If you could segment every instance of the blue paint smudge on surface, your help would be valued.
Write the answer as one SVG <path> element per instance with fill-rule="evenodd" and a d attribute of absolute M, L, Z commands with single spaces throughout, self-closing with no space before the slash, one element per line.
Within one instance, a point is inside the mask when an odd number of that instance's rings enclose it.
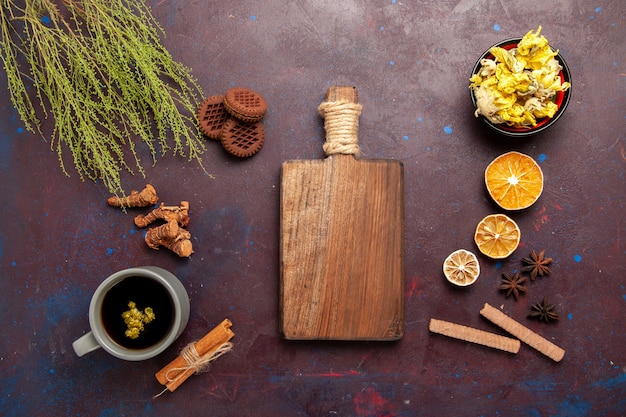
<path fill-rule="evenodd" d="M 622 373 L 615 377 L 602 380 L 596 382 L 592 384 L 593 387 L 597 387 L 605 389 L 612 389 L 616 388 L 620 386 L 626 385 L 626 373 Z"/>
<path fill-rule="evenodd" d="M 44 303 L 45 308 L 45 312 L 44 316 L 49 328 L 50 329 L 57 325 L 62 318 L 70 318 L 74 316 L 75 312 L 74 308 L 75 308 L 74 304 L 68 301 L 68 299 L 73 300 L 78 300 L 82 298 L 82 291 L 78 288 L 71 288 L 64 292 L 59 292 L 50 296 Z"/>
<path fill-rule="evenodd" d="M 255 15 L 251 15 L 250 18 L 251 21 L 256 21 L 257 17 Z"/>
<path fill-rule="evenodd" d="M 14 138 L 8 135 L 0 141 L 0 169 L 6 169 L 7 171 L 11 169 L 12 156 L 11 149 L 13 145 Z"/>
<path fill-rule="evenodd" d="M 544 162 L 547 158 L 548 157 L 544 154 L 542 153 L 538 155 L 538 160 L 540 163 Z"/>
<path fill-rule="evenodd" d="M 390 61 L 389 64 L 390 65 L 392 66 L 396 64 L 395 63 L 394 61 Z"/>
<path fill-rule="evenodd" d="M 2 377 L 2 384 L 3 394 L 0 398 L 0 412 L 4 416 L 9 417 L 16 416 L 20 416 L 24 414 L 20 409 L 21 405 L 13 400 L 15 397 L 14 393 L 17 392 L 17 388 L 19 384 L 20 379 L 18 375 L 16 375 L 9 377 Z"/>
<path fill-rule="evenodd" d="M 535 380 L 529 380 L 522 383 L 531 391 L 538 393 L 552 392 L 556 390 L 557 384 L 552 380 L 548 378 Z"/>
<path fill-rule="evenodd" d="M 567 317 L 569 321 L 573 320 L 573 315 L 572 313 L 568 313 Z"/>
<path fill-rule="evenodd" d="M 419 123 L 423 122 L 423 118 L 422 117 L 418 117 L 418 122 L 421 122 Z"/>
<path fill-rule="evenodd" d="M 578 254 L 575 254 L 573 258 L 575 262 L 580 263 L 582 260 L 582 256 Z"/>
<path fill-rule="evenodd" d="M 18 127 L 17 129 L 17 133 L 21 133 L 20 134 L 24 132 L 24 128 L 22 127 Z"/>
<path fill-rule="evenodd" d="M 46 25 L 49 25 L 51 22 L 51 18 L 48 16 L 42 16 L 41 18 L 41 22 Z"/>
<path fill-rule="evenodd" d="M 602 11 L 602 7 L 599 7 L 599 6 L 595 8 L 595 12 L 598 13 L 600 13 Z"/>
<path fill-rule="evenodd" d="M 500 25 L 497 23 L 495 23 L 493 27 L 494 31 L 499 32 L 501 29 Z"/>
<path fill-rule="evenodd" d="M 449 126 L 444 126 L 443 130 L 444 132 L 445 133 L 449 135 L 453 133 L 453 131 L 452 127 L 448 125 Z"/>
<path fill-rule="evenodd" d="M 110 248 L 107 248 L 106 251 L 106 255 L 111 255 L 115 252 L 114 249 Z"/>
<path fill-rule="evenodd" d="M 404 134 L 403 139 L 404 141 L 408 141 L 409 140 L 409 136 L 405 135 Z"/>
<path fill-rule="evenodd" d="M 496 269 L 500 269 L 502 267 L 502 263 L 503 262 L 500 261 L 496 262 L 495 267 Z"/>
<path fill-rule="evenodd" d="M 560 411 L 556 416 L 579 417 L 587 416 L 592 407 L 590 403 L 581 400 L 579 396 L 573 396 L 575 397 L 570 397 L 557 406 Z"/>
<path fill-rule="evenodd" d="M 117 417 L 118 415 L 118 410 L 111 408 L 107 408 L 109 409 L 105 409 L 100 412 L 99 417 Z"/>

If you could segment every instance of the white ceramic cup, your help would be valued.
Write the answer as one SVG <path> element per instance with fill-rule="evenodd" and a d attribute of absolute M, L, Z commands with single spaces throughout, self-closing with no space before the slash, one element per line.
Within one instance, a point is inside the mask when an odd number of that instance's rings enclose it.
<path fill-rule="evenodd" d="M 190 311 L 189 298 L 184 286 L 173 274 L 166 270 L 155 266 L 143 266 L 119 271 L 111 275 L 99 285 L 92 297 L 89 309 L 89 320 L 91 331 L 74 341 L 72 346 L 75 352 L 79 357 L 98 349 L 102 348 L 112 355 L 125 360 L 138 361 L 151 358 L 161 353 L 175 341 L 187 325 Z M 166 291 L 169 296 L 173 310 L 172 319 L 163 337 L 148 347 L 132 348 L 123 346 L 114 339 L 106 330 L 102 312 L 103 302 L 113 287 L 125 280 L 134 277 L 146 278 L 154 281 Z M 155 324 L 159 317 L 159 312 L 155 311 Z M 152 322 L 145 325 L 151 326 Z M 112 319 L 120 319 L 118 316 Z"/>

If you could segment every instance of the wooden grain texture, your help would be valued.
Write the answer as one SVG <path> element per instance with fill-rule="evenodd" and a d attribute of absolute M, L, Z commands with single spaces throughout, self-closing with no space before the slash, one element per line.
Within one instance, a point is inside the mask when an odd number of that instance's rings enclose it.
<path fill-rule="evenodd" d="M 379 340 L 397 340 L 403 335 L 403 212 L 404 208 L 403 165 L 397 160 L 360 160 L 351 155 L 336 154 L 321 160 L 286 161 L 282 164 L 281 209 L 281 240 L 280 245 L 281 275 L 280 292 L 281 334 L 288 339 Z"/>

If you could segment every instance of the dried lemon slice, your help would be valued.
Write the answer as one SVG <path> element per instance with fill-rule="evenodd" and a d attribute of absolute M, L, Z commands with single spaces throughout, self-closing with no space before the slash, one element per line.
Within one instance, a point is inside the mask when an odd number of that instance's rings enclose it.
<path fill-rule="evenodd" d="M 530 206 L 538 199 L 542 192 L 543 188 L 543 174 L 541 169 L 532 157 L 515 151 L 512 151 L 496 157 L 487 167 L 484 174 L 486 187 L 490 195 L 499 206 L 507 210 L 518 210 L 526 208 Z"/>
<path fill-rule="evenodd" d="M 518 247 L 521 236 L 520 230 L 517 224 L 507 216 L 503 214 L 492 214 L 487 216 L 478 223 L 474 237 L 475 242 L 481 252 L 487 256 L 496 259 L 506 258 Z"/>
<path fill-rule="evenodd" d="M 448 256 L 443 263 L 443 272 L 448 281 L 459 286 L 466 286 L 470 285 L 476 281 L 480 273 L 480 266 L 477 258 L 473 253 L 463 249 L 459 249 Z"/>

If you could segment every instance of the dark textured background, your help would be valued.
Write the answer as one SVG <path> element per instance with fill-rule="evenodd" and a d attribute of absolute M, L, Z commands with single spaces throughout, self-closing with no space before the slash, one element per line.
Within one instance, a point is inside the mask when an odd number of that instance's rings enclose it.
<path fill-rule="evenodd" d="M 194 254 L 189 260 L 146 247 L 132 217 L 106 205 L 107 191 L 99 184 L 81 181 L 74 171 L 65 177 L 54 152 L 40 137 L 27 133 L 8 99 L 5 73 L 0 71 L 0 174 L 3 198 L 0 207 L 0 415 L 7 416 L 382 416 L 620 416 L 626 414 L 626 280 L 624 196 L 625 151 L 626 11 L 623 0 L 265 1 L 152 0 L 154 14 L 168 35 L 162 42 L 179 61 L 192 68 L 206 95 L 222 94 L 233 85 L 256 89 L 268 102 L 265 145 L 253 159 L 231 159 L 216 142 L 208 142 L 204 162 L 214 181 L 186 159 L 166 155 L 142 176 L 124 176 L 124 186 L 130 190 L 152 183 L 167 204 L 190 200 Z M 288 159 L 322 159 L 323 126 L 316 110 L 330 84 L 348 84 L 358 86 L 363 107 L 359 140 L 366 158 L 393 158 L 404 162 L 406 195 L 405 242 L 405 337 L 396 343 L 284 342 L 278 332 L 279 164 Z M 521 36 L 538 26 L 567 61 L 573 75 L 572 100 L 562 119 L 552 129 L 529 140 L 508 140 L 492 133 L 474 118 L 467 85 L 476 58 L 499 40 Z M 176 273 L 189 291 L 192 309 L 188 328 L 173 346 L 157 358 L 137 363 L 123 362 L 100 350 L 78 359 L 70 347 L 73 340 L 87 331 L 89 298 L 101 280 L 117 270 L 138 265 L 158 265 Z M 472 237 L 477 221 L 498 209 L 486 194 L 482 171 L 494 157 L 510 149 L 525 152 L 539 161 L 545 175 L 544 193 L 532 208 L 512 214 L 523 232 L 520 247 L 511 257 L 498 263 L 480 256 L 483 272 L 476 284 L 461 291 L 445 282 L 440 266 L 447 254 L 461 247 L 476 251 Z M 501 333 L 477 313 L 487 301 L 567 350 L 564 360 L 557 364 L 525 345 L 516 356 L 428 333 L 431 316 Z M 209 373 L 192 377 L 177 391 L 152 400 L 161 389 L 153 375 L 185 346 L 227 317 L 233 321 L 235 350 L 217 361 Z M 531 249 L 544 249 L 553 259 L 551 275 L 528 284 L 528 294 L 516 302 L 496 290 L 503 272 L 513 272 Z M 526 320 L 531 305 L 545 296 L 554 302 L 562 319 L 553 325 Z"/>

